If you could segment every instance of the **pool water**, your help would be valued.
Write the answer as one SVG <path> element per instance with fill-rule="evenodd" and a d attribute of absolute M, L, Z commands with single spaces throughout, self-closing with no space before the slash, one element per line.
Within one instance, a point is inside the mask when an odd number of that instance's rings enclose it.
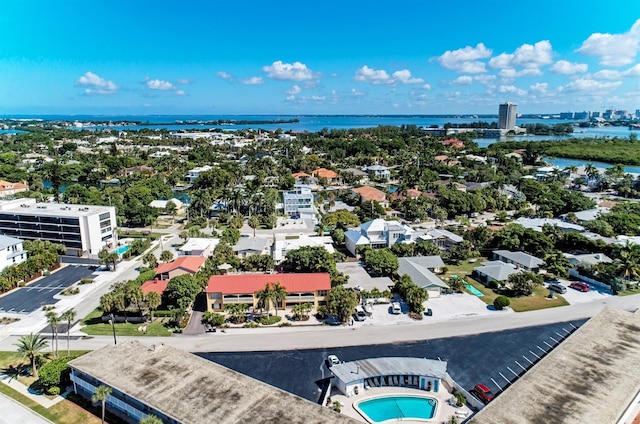
<path fill-rule="evenodd" d="M 476 296 L 479 297 L 483 297 L 484 295 L 483 293 L 471 285 L 469 284 L 465 284 L 465 288 L 470 292 Z"/>
<path fill-rule="evenodd" d="M 393 420 L 412 419 L 425 420 L 432 419 L 435 414 L 437 403 L 435 399 L 426 397 L 405 395 L 403 396 L 394 396 L 380 397 L 362 401 L 356 405 L 356 409 L 366 416 L 370 422 L 379 423 L 386 421 Z"/>
<path fill-rule="evenodd" d="M 128 245 L 122 245 L 113 251 L 119 255 L 121 255 L 128 251 L 130 248 L 130 246 Z"/>

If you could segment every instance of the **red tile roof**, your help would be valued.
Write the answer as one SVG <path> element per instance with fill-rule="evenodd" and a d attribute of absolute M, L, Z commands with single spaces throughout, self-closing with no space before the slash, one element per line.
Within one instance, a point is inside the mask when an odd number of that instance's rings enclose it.
<path fill-rule="evenodd" d="M 297 172 L 290 175 L 294 178 L 298 178 L 303 177 L 311 178 L 312 176 L 306 173 L 302 172 Z"/>
<path fill-rule="evenodd" d="M 166 288 L 170 280 L 161 280 L 155 279 L 153 280 L 147 281 L 140 287 L 144 295 L 148 294 L 150 292 L 155 292 L 162 295 Z"/>
<path fill-rule="evenodd" d="M 332 179 L 338 177 L 337 173 L 331 170 L 329 170 L 325 168 L 319 168 L 312 171 L 312 175 L 314 175 L 320 178 Z"/>
<path fill-rule="evenodd" d="M 239 294 L 243 294 L 254 293 L 265 288 L 265 284 L 279 282 L 285 289 L 289 293 L 312 292 L 319 290 L 331 290 L 331 285 L 329 273 L 289 273 L 285 274 L 232 274 L 211 276 L 208 283 L 206 293 Z"/>
<path fill-rule="evenodd" d="M 373 187 L 369 186 L 365 186 L 361 187 L 352 189 L 352 192 L 359 194 L 364 201 L 370 201 L 374 200 L 379 202 L 386 201 L 386 197 L 385 193 Z"/>
<path fill-rule="evenodd" d="M 0 189 L 1 191 L 10 190 L 18 190 L 22 189 L 26 190 L 27 188 L 26 184 L 21 183 L 17 182 L 18 183 L 9 182 L 4 180 L 0 180 Z"/>
<path fill-rule="evenodd" d="M 183 256 L 171 262 L 159 264 L 155 270 L 157 274 L 167 273 L 177 269 L 182 269 L 193 274 L 197 272 L 204 264 L 207 258 L 195 256 Z"/>

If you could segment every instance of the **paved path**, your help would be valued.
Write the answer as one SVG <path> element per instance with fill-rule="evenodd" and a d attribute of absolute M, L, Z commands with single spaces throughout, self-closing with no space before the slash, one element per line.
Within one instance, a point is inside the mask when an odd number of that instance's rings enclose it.
<path fill-rule="evenodd" d="M 51 424 L 51 422 L 28 408 L 8 397 L 0 393 L 0 411 L 2 411 L 0 415 L 0 424 Z"/>
<path fill-rule="evenodd" d="M 41 394 L 34 392 L 27 386 L 17 380 L 6 374 L 0 372 L 0 382 L 7 385 L 21 394 L 29 398 L 35 402 L 46 408 L 48 408 L 54 405 L 63 400 L 63 397 L 57 396 L 51 399 Z"/>
<path fill-rule="evenodd" d="M 578 320 L 592 317 L 606 306 L 629 311 L 634 311 L 640 308 L 640 295 L 613 297 L 604 301 L 579 304 L 522 313 L 496 314 L 485 316 L 464 317 L 445 321 L 431 322 L 427 320 L 403 324 L 359 327 L 338 327 L 324 326 L 297 328 L 293 327 L 246 329 L 228 329 L 224 332 L 210 333 L 190 336 L 186 335 L 178 335 L 171 337 L 118 337 L 119 341 L 135 339 L 148 344 L 162 343 L 193 352 L 232 352 L 277 350 L 281 351 L 308 348 L 325 348 L 366 345 L 425 340 L 486 333 L 533 326 Z M 86 349 L 93 350 L 112 343 L 111 336 L 80 337 L 71 342 L 71 349 Z M 13 343 L 17 342 L 18 336 L 8 336 L 0 341 L 0 350 L 15 350 Z"/>

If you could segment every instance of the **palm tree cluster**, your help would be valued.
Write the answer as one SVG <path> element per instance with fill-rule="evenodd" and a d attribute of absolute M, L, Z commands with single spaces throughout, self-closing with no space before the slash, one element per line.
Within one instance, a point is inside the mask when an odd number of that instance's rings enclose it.
<path fill-rule="evenodd" d="M 279 281 L 274 283 L 267 283 L 264 288 L 256 293 L 258 300 L 259 307 L 262 309 L 266 309 L 268 314 L 271 306 L 273 303 L 277 317 L 277 312 L 278 308 L 286 298 L 288 294 L 285 289 Z"/>

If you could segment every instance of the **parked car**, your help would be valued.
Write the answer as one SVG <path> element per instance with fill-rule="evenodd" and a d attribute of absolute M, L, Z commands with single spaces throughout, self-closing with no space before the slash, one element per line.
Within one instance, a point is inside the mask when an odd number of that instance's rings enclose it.
<path fill-rule="evenodd" d="M 328 366 L 331 367 L 331 366 L 340 364 L 341 362 L 337 356 L 335 355 L 328 355 L 327 360 Z"/>
<path fill-rule="evenodd" d="M 355 307 L 355 310 L 353 315 L 355 320 L 358 321 L 365 321 L 368 316 L 362 306 L 359 305 Z"/>
<path fill-rule="evenodd" d="M 562 294 L 566 293 L 567 291 L 566 287 L 556 281 L 557 282 L 549 282 L 548 286 L 548 289 L 556 292 Z"/>
<path fill-rule="evenodd" d="M 432 316 L 433 314 L 432 309 L 428 308 L 424 311 L 424 315 L 427 316 Z"/>
<path fill-rule="evenodd" d="M 572 282 L 570 285 L 570 287 L 576 290 L 583 292 L 588 292 L 590 289 L 588 285 L 586 283 L 582 282 Z"/>
<path fill-rule="evenodd" d="M 402 311 L 400 303 L 396 301 L 393 301 L 391 305 L 391 310 L 393 314 L 400 314 Z"/>
<path fill-rule="evenodd" d="M 486 385 L 482 384 L 476 384 L 473 390 L 473 391 L 477 396 L 477 397 L 485 403 L 487 403 L 494 399 L 495 395 L 493 393 Z"/>
<path fill-rule="evenodd" d="M 363 290 L 363 287 L 359 285 L 357 285 L 353 287 L 353 291 L 354 290 L 359 292 Z"/>

